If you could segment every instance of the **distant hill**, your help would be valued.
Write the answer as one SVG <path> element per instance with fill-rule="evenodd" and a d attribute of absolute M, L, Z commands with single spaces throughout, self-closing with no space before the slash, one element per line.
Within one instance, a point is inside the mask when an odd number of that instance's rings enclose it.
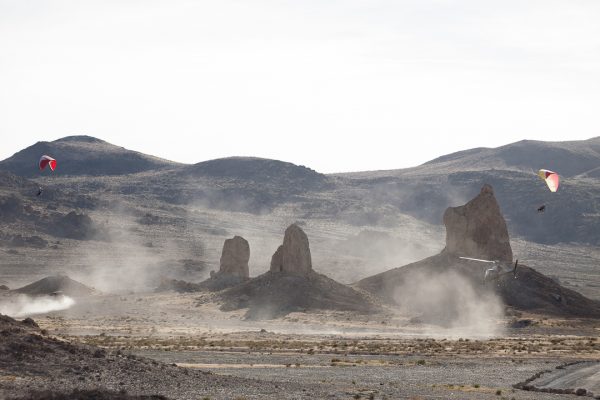
<path fill-rule="evenodd" d="M 257 183 L 263 183 L 271 185 L 283 185 L 293 184 L 299 189 L 308 189 L 321 187 L 327 180 L 326 175 L 317 172 L 309 168 L 282 161 L 252 157 L 229 157 L 201 162 L 185 168 L 185 172 L 195 175 L 200 175 L 218 178 L 224 178 L 233 179 L 241 181 L 251 181 Z"/>
<path fill-rule="evenodd" d="M 588 173 L 600 166 L 600 136 L 586 140 L 553 142 L 524 140 L 495 148 L 477 148 L 460 151 L 439 157 L 416 167 L 392 170 L 354 172 L 337 175 L 353 178 L 369 178 L 429 174 L 445 174 L 463 171 L 502 170 L 509 170 L 525 172 L 536 172 L 541 168 L 549 169 L 558 172 L 564 177 L 572 177 Z"/>
<path fill-rule="evenodd" d="M 383 207 L 392 205 L 401 212 L 434 224 L 441 224 L 441 216 L 446 207 L 461 204 L 478 191 L 482 184 L 487 183 L 493 186 L 503 213 L 509 223 L 511 235 L 519 235 L 531 240 L 542 243 L 573 242 L 598 244 L 600 240 L 600 183 L 600 137 L 581 141 L 547 142 L 525 140 L 496 148 L 476 148 L 443 156 L 416 167 L 396 170 L 355 172 L 335 175 L 349 188 L 358 189 L 365 193 L 365 198 L 374 203 L 373 207 Z M 552 169 L 561 175 L 561 185 L 557 193 L 551 193 L 536 173 L 541 168 Z M 542 204 L 546 204 L 546 213 L 538 213 L 537 208 Z"/>
<path fill-rule="evenodd" d="M 216 209 L 257 213 L 266 212 L 283 203 L 297 201 L 301 197 L 306 198 L 333 187 L 332 179 L 309 168 L 277 160 L 249 157 L 230 157 L 202 162 L 192 165 L 185 165 L 151 174 L 147 174 L 127 181 L 120 191 L 126 193 L 146 193 L 150 191 L 162 201 L 174 204 L 200 204 Z"/>
<path fill-rule="evenodd" d="M 64 200 L 84 196 L 101 205 L 106 192 L 136 202 L 153 200 L 176 205 L 195 204 L 215 209 L 263 214 L 281 205 L 293 203 L 300 212 L 296 218 L 320 218 L 346 222 L 360 227 L 394 226 L 409 217 L 440 226 L 443 212 L 447 207 L 461 204 L 478 192 L 484 182 L 493 185 L 502 211 L 509 223 L 511 237 L 516 235 L 541 243 L 570 242 L 600 244 L 600 141 L 600 137 L 580 141 L 548 142 L 525 140 L 495 148 L 476 148 L 445 155 L 413 168 L 325 175 L 306 167 L 282 161 L 251 157 L 230 157 L 190 164 L 179 164 L 122 148 L 88 136 L 71 136 L 51 142 L 39 142 L 0 162 L 0 172 L 5 171 L 24 177 L 41 176 L 36 164 L 41 154 L 51 155 L 58 160 L 57 175 L 72 176 L 73 180 L 61 179 L 59 191 L 46 182 L 44 195 L 47 200 L 59 192 Z M 561 188 L 552 194 L 535 172 L 541 168 L 553 169 L 561 175 Z M 7 186 L 19 184 L 18 179 L 5 174 L 0 176 L 0 184 Z M 546 213 L 537 213 L 537 207 L 546 204 Z M 85 181 L 76 181 L 80 175 L 87 175 Z M 36 193 L 35 188 L 27 188 L 28 193 Z M 102 179 L 119 175 L 119 179 Z"/>
<path fill-rule="evenodd" d="M 55 158 L 58 164 L 55 173 L 62 175 L 117 175 L 135 173 L 149 170 L 166 168 L 178 165 L 177 163 L 126 149 L 89 136 L 69 136 L 50 142 L 39 142 L 18 152 L 11 157 L 0 162 L 0 169 L 25 177 L 35 177 L 40 175 L 38 164 L 39 158 L 45 154 Z"/>
<path fill-rule="evenodd" d="M 564 177 L 571 177 L 585 173 L 600 166 L 600 137 L 580 141 L 548 142 L 525 140 L 492 149 L 480 148 L 452 154 L 440 157 L 424 164 L 428 166 L 442 166 L 451 170 L 480 169 L 509 169 L 524 171 L 532 170 L 536 171 L 541 168 L 557 171 Z"/>

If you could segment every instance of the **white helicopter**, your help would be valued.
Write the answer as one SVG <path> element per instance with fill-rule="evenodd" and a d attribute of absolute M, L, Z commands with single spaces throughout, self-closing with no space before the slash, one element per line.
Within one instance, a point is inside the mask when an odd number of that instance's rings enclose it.
<path fill-rule="evenodd" d="M 512 273 L 515 279 L 517 279 L 518 258 L 515 262 L 514 267 L 507 267 L 497 260 L 490 260 L 480 259 L 468 257 L 458 257 L 461 259 L 480 262 L 491 264 L 493 264 L 490 268 L 486 269 L 484 276 L 484 283 L 490 281 L 497 281 L 501 276 L 506 275 Z"/>

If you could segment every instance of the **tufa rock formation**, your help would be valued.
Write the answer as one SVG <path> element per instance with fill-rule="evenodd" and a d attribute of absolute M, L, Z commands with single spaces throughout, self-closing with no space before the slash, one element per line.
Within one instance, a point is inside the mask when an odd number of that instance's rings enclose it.
<path fill-rule="evenodd" d="M 309 310 L 328 310 L 349 311 L 361 313 L 371 313 L 380 311 L 379 305 L 375 304 L 368 295 L 313 271 L 311 257 L 307 235 L 297 225 L 293 224 L 286 229 L 283 243 L 272 256 L 270 271 L 221 292 L 219 296 L 223 303 L 220 310 L 229 311 L 247 307 L 246 318 L 251 319 L 268 319 L 281 317 L 293 312 L 303 312 Z"/>
<path fill-rule="evenodd" d="M 307 235 L 304 232 L 298 225 L 292 224 L 286 229 L 283 244 L 276 251 L 272 257 L 270 271 L 275 272 L 281 272 L 291 274 L 307 276 L 312 272 L 312 262 L 308 239 Z"/>
<path fill-rule="evenodd" d="M 272 257 L 270 267 L 270 271 L 273 272 L 282 272 L 283 270 L 283 245 L 280 245 L 275 252 Z"/>
<path fill-rule="evenodd" d="M 443 221 L 446 228 L 446 246 L 445 251 L 453 255 L 502 261 L 512 262 L 513 256 L 506 224 L 494 195 L 492 187 L 486 183 L 482 188 L 480 194 L 464 205 L 457 207 L 448 207 L 443 216 Z"/>
<path fill-rule="evenodd" d="M 248 241 L 240 236 L 235 236 L 231 239 L 225 240 L 220 261 L 220 269 L 216 276 L 224 276 L 245 279 L 249 279 L 249 268 L 248 264 L 250 256 L 250 249 Z"/>
<path fill-rule="evenodd" d="M 240 236 L 234 236 L 233 238 L 225 240 L 222 251 L 219 272 L 211 271 L 209 278 L 199 283 L 192 283 L 181 280 L 169 279 L 163 279 L 155 291 L 173 290 L 179 292 L 193 292 L 206 290 L 213 291 L 218 291 L 238 284 L 245 281 L 249 280 L 249 268 L 248 264 L 250 256 L 250 249 L 248 241 Z"/>
<path fill-rule="evenodd" d="M 352 286 L 370 293 L 387 302 L 405 306 L 412 299 L 407 299 L 404 292 L 414 293 L 422 282 L 425 290 L 435 281 L 438 286 L 445 287 L 447 277 L 451 274 L 460 277 L 480 299 L 492 294 L 500 299 L 504 305 L 521 311 L 570 317 L 600 318 L 600 301 L 589 299 L 579 293 L 562 286 L 552 279 L 523 264 L 519 264 L 515 275 L 511 272 L 502 274 L 497 280 L 486 282 L 483 277 L 490 264 L 458 258 L 464 256 L 499 261 L 504 271 L 513 271 L 512 254 L 506 225 L 493 194 L 492 186 L 485 184 L 480 194 L 463 206 L 448 208 L 443 216 L 447 231 L 446 247 L 441 253 L 416 262 L 362 279 Z M 444 318 L 452 317 L 452 313 L 445 315 L 437 314 L 438 309 L 447 310 L 454 300 L 449 296 L 428 309 L 424 316 L 432 322 L 445 322 Z"/>

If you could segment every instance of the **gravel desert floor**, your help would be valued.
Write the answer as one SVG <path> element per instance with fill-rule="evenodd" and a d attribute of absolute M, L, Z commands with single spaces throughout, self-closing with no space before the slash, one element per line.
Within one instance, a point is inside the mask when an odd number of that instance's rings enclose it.
<path fill-rule="evenodd" d="M 208 294 L 147 293 L 131 295 L 98 295 L 78 302 L 69 309 L 38 315 L 35 319 L 44 334 L 60 342 L 72 343 L 105 351 L 107 365 L 82 360 L 76 368 L 63 361 L 54 365 L 51 356 L 47 365 L 38 365 L 35 373 L 23 366 L 22 370 L 6 367 L 0 368 L 0 395 L 16 399 L 26 390 L 68 391 L 98 388 L 137 395 L 160 395 L 174 399 L 440 399 L 552 399 L 574 397 L 577 389 L 590 396 L 596 396 L 600 356 L 599 323 L 593 320 L 566 320 L 518 313 L 495 323 L 496 330 L 476 334 L 456 329 L 444 329 L 409 320 L 391 311 L 387 314 L 366 315 L 338 312 L 293 313 L 283 318 L 265 321 L 245 321 L 240 312 L 221 312 Z"/>

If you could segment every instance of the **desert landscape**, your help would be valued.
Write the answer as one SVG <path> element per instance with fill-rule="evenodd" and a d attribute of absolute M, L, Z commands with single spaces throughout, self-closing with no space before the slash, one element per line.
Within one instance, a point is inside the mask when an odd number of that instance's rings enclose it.
<path fill-rule="evenodd" d="M 450 154 L 409 169 L 327 174 L 283 161 L 248 157 L 231 157 L 190 164 L 177 163 L 126 149 L 89 136 L 71 136 L 49 142 L 38 142 L 0 162 L 0 398 L 13 399 L 511 399 L 600 398 L 600 283 L 598 242 L 600 138 L 566 142 L 523 141 L 496 148 L 478 148 Z M 561 189 L 552 194 L 535 172 L 542 166 L 561 172 Z M 58 160 L 56 171 L 39 171 L 34 163 L 44 153 Z"/>

